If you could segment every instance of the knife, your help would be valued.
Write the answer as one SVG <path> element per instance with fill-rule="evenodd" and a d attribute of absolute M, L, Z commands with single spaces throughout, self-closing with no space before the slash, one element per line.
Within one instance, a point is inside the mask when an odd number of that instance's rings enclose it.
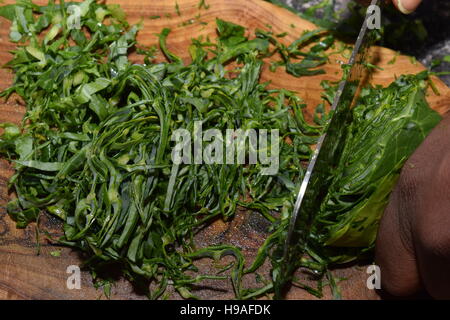
<path fill-rule="evenodd" d="M 340 83 L 331 108 L 333 114 L 327 125 L 325 132 L 320 138 L 308 166 L 297 197 L 291 217 L 287 235 L 284 244 L 282 258 L 279 262 L 281 271 L 274 276 L 275 298 L 281 298 L 286 285 L 292 280 L 293 274 L 297 268 L 302 253 L 304 253 L 308 231 L 309 223 L 313 215 L 325 197 L 333 177 L 333 170 L 338 164 L 342 153 L 348 127 L 352 121 L 351 107 L 357 98 L 363 82 L 364 70 L 364 63 L 368 50 L 376 38 L 376 31 L 368 29 L 368 20 L 372 16 L 367 13 L 357 39 L 351 56 L 348 63 L 344 68 L 344 79 Z M 380 0 L 372 0 L 370 6 L 379 5 Z"/>

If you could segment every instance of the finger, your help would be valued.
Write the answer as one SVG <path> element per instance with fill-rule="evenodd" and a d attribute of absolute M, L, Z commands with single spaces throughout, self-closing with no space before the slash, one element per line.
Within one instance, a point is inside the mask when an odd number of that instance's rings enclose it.
<path fill-rule="evenodd" d="M 399 11 L 405 14 L 409 14 L 416 10 L 416 9 L 420 4 L 423 1 L 421 0 L 393 0 L 394 5 L 396 6 Z"/>
<path fill-rule="evenodd" d="M 382 288 L 394 296 L 409 296 L 418 292 L 422 288 L 421 284 L 413 247 L 411 239 L 409 226 L 406 219 L 401 219 L 403 214 L 407 208 L 402 208 L 404 202 L 400 193 L 401 188 L 397 188 L 391 195 L 390 202 L 384 213 L 383 217 L 381 221 L 376 243 L 376 264 L 380 267 Z"/>

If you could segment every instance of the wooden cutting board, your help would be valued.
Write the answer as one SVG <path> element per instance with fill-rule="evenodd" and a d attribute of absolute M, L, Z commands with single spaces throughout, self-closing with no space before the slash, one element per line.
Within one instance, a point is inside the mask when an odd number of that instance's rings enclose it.
<path fill-rule="evenodd" d="M 187 49 L 193 37 L 215 37 L 215 21 L 217 17 L 246 26 L 251 35 L 256 28 L 267 29 L 269 24 L 275 33 L 289 32 L 283 41 L 289 43 L 296 39 L 303 31 L 315 29 L 313 24 L 301 19 L 293 13 L 260 0 L 206 0 L 209 10 L 198 8 L 199 0 L 159 0 L 145 1 L 115 0 L 107 2 L 120 4 L 128 16 L 130 23 L 137 23 L 142 19 L 144 27 L 139 33 L 138 41 L 145 45 L 157 44 L 157 35 L 165 26 L 173 29 L 168 41 L 168 47 L 188 63 L 188 54 Z M 35 226 L 31 225 L 24 230 L 18 230 L 6 214 L 4 207 L 10 196 L 7 190 L 7 182 L 14 170 L 4 159 L 0 161 L 0 299 L 91 299 L 102 298 L 102 291 L 94 289 L 90 276 L 87 272 L 82 272 L 82 285 L 80 290 L 69 290 L 66 286 L 67 275 L 66 270 L 69 265 L 79 265 L 81 260 L 78 253 L 70 249 L 57 247 L 42 238 L 40 252 L 37 256 Z M 257 249 L 264 240 L 265 222 L 256 214 L 238 212 L 235 219 L 230 223 L 218 221 L 201 233 L 197 238 L 198 244 L 225 242 L 241 246 L 249 262 L 254 257 Z M 320 97 L 321 91 L 320 82 L 325 79 L 335 81 L 341 78 L 340 62 L 347 59 L 337 54 L 330 57 L 330 63 L 325 66 L 327 74 L 297 79 L 288 75 L 281 68 L 274 74 L 265 67 L 261 81 L 271 81 L 271 86 L 297 91 L 311 108 L 321 101 Z M 373 83 L 386 85 L 393 81 L 396 76 L 407 73 L 416 73 L 425 69 L 422 65 L 415 63 L 408 57 L 400 55 L 393 64 L 388 63 L 397 55 L 394 51 L 379 47 L 374 47 L 371 52 L 372 62 L 384 69 L 375 72 L 372 79 Z M 348 278 L 341 285 L 343 299 L 379 299 L 378 294 L 366 287 L 367 274 L 365 266 L 350 266 L 335 271 L 336 276 Z M 230 284 L 226 281 L 204 282 L 195 292 L 200 297 L 210 299 L 228 299 L 233 297 Z M 19 99 L 13 97 L 7 102 L 0 102 L 0 122 L 10 122 L 19 123 L 25 110 Z M 441 95 L 430 92 L 428 98 L 430 105 L 442 114 L 450 108 L 450 90 L 440 79 L 434 78 L 435 83 Z M 12 58 L 8 51 L 14 49 L 14 45 L 9 42 L 8 37 L 10 22 L 0 17 L 0 65 L 5 63 Z M 119 279 L 117 285 L 112 288 L 112 299 L 144 299 L 145 297 L 125 280 Z M 0 69 L 0 91 L 12 84 L 13 75 L 8 70 Z M 58 234 L 58 223 L 45 217 L 39 226 L 53 233 Z M 293 288 L 287 296 L 291 299 L 309 299 L 314 298 L 302 290 Z M 205 272 L 212 271 L 210 260 L 199 261 L 199 268 Z M 244 283 L 250 284 L 254 283 L 254 278 L 246 277 Z M 268 273 L 271 266 L 265 265 L 260 272 Z M 62 252 L 58 258 L 49 253 L 56 251 Z M 330 298 L 330 291 L 325 289 L 325 298 Z M 180 15 L 174 10 L 177 1 Z M 5 0 L 5 4 L 14 2 L 10 0 Z M 175 293 L 172 298 L 180 298 Z M 138 62 L 137 56 L 131 58 Z M 158 15 L 160 19 L 151 19 Z"/>

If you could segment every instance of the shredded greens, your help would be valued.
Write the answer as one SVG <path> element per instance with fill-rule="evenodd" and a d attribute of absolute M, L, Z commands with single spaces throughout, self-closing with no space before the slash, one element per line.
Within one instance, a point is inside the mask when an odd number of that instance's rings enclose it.
<path fill-rule="evenodd" d="M 279 268 L 280 248 L 284 242 L 290 213 L 311 151 L 328 120 L 323 103 L 317 107 L 313 125 L 304 119 L 305 103 L 295 93 L 282 89 L 274 90 L 259 81 L 264 58 L 277 52 L 281 57 L 287 72 L 298 77 L 324 73 L 318 67 L 326 62 L 326 51 L 335 40 L 321 29 L 305 33 L 289 46 L 281 45 L 270 32 L 258 30 L 254 39 L 246 38 L 243 26 L 217 19 L 218 42 L 195 39 L 188 49 L 193 62 L 187 64 L 167 49 L 166 41 L 171 31 L 165 28 L 159 36 L 161 50 L 167 58 L 166 63 L 152 63 L 152 50 L 138 50 L 144 55 L 145 65 L 131 64 L 127 56 L 136 44 L 136 35 L 141 26 L 129 26 L 120 8 L 87 0 L 81 3 L 49 2 L 47 6 L 38 6 L 27 0 L 23 0 L 14 5 L 0 7 L 0 14 L 12 21 L 10 39 L 19 44 L 8 66 L 15 71 L 14 84 L 2 93 L 3 98 L 17 92 L 26 103 L 26 114 L 21 125 L 2 123 L 3 133 L 0 137 L 0 152 L 14 164 L 16 172 L 9 183 L 18 196 L 8 204 L 7 211 L 21 229 L 36 220 L 42 211 L 61 218 L 64 234 L 58 242 L 81 250 L 89 258 L 84 262 L 96 278 L 98 270 L 114 262 L 131 281 L 151 283 L 148 298 L 161 298 L 170 285 L 184 298 L 193 298 L 192 285 L 207 279 L 231 279 L 236 299 L 248 299 L 272 292 Z M 416 76 L 403 76 L 387 88 L 366 88 L 354 112 L 354 122 L 350 128 L 342 165 L 337 168 L 330 193 L 318 211 L 303 257 L 299 257 L 299 266 L 313 270 L 327 278 L 337 297 L 339 292 L 328 268 L 335 264 L 355 259 L 372 248 L 378 220 L 403 163 L 439 120 L 439 116 L 429 108 L 424 98 L 426 74 Z M 180 127 L 195 135 L 195 122 L 201 122 L 204 129 L 275 129 L 279 130 L 279 169 L 276 175 L 262 175 L 262 164 L 174 164 L 171 159 L 173 147 L 172 134 Z M 231 220 L 239 207 L 258 212 L 271 223 L 270 233 L 251 265 L 247 266 L 241 249 L 226 243 L 208 247 L 198 247 L 195 242 L 196 233 L 216 219 Z M 214 274 L 199 274 L 194 261 L 206 257 L 217 260 L 227 255 L 235 257 L 234 263 Z M 242 285 L 242 275 L 256 272 L 268 258 L 272 263 L 273 269 L 269 279 L 261 279 L 261 288 L 247 288 Z M 80 8 L 80 29 L 70 28 L 67 10 L 73 4 Z M 335 86 L 324 82 L 324 99 L 329 102 L 333 99 Z M 296 278 L 295 284 L 320 297 L 322 284 L 318 289 L 310 288 Z M 316 43 L 307 51 L 302 49 L 305 43 Z M 208 7 L 203 0 L 198 6 Z"/>

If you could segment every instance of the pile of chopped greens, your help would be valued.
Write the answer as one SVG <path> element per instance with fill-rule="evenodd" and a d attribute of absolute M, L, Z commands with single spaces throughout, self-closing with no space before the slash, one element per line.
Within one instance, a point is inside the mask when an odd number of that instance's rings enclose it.
<path fill-rule="evenodd" d="M 2 123 L 3 133 L 0 137 L 0 153 L 13 163 L 16 171 L 9 184 L 17 196 L 6 206 L 9 214 L 22 229 L 46 212 L 57 217 L 63 222 L 64 235 L 57 242 L 81 250 L 88 257 L 84 265 L 93 272 L 112 264 L 118 265 L 130 281 L 150 281 L 149 299 L 162 297 L 170 285 L 186 298 L 194 297 L 191 287 L 205 279 L 231 279 L 236 299 L 248 299 L 272 292 L 279 270 L 280 252 L 286 235 L 289 218 L 312 149 L 328 120 L 323 106 L 333 99 L 335 86 L 325 83 L 324 102 L 316 108 L 313 125 L 306 122 L 304 116 L 305 102 L 294 93 L 283 89 L 269 89 L 268 84 L 259 82 L 264 58 L 277 52 L 283 59 L 272 67 L 285 66 L 287 72 L 297 77 L 323 73 L 318 67 L 327 61 L 326 50 L 333 45 L 333 38 L 320 30 L 307 32 L 289 46 L 281 45 L 269 31 L 258 30 L 254 39 L 247 38 L 243 27 L 217 19 L 217 42 L 194 40 L 188 49 L 193 62 L 186 64 L 168 49 L 165 42 L 171 31 L 165 28 L 160 35 L 160 47 L 168 61 L 154 64 L 151 50 L 138 50 L 146 64 L 132 64 L 127 56 L 136 46 L 136 35 L 140 26 L 129 26 L 119 6 L 100 4 L 90 0 L 79 3 L 50 2 L 45 6 L 38 6 L 27 0 L 20 0 L 17 4 L 1 7 L 0 14 L 12 21 L 10 37 L 18 45 L 8 66 L 15 72 L 14 84 L 0 95 L 7 98 L 15 92 L 26 102 L 26 113 L 21 125 Z M 348 131 L 345 151 L 325 202 L 320 205 L 298 266 L 312 270 L 334 282 L 328 271 L 333 265 L 357 259 L 371 252 L 379 219 L 403 163 L 440 119 L 429 107 L 424 97 L 426 74 L 401 77 L 387 88 L 371 87 L 364 89 L 357 107 L 353 111 L 354 122 Z M 196 121 L 201 121 L 203 129 L 232 129 L 279 130 L 279 169 L 277 175 L 262 175 L 262 164 L 174 164 L 171 156 L 175 143 L 171 138 L 176 130 L 182 128 L 194 134 Z M 230 220 L 238 207 L 258 212 L 271 223 L 270 234 L 249 267 L 240 248 L 226 243 L 207 247 L 198 247 L 193 240 L 197 232 L 217 219 Z M 199 274 L 194 261 L 206 257 L 218 260 L 227 254 L 236 257 L 228 277 L 219 269 L 216 274 Z M 262 288 L 245 288 L 241 281 L 245 274 L 254 273 L 268 259 L 273 264 L 272 274 Z M 81 29 L 69 28 L 67 10 L 70 5 L 80 6 Z M 302 287 L 320 297 L 321 292 L 307 286 Z M 302 50 L 306 43 L 315 45 Z"/>

